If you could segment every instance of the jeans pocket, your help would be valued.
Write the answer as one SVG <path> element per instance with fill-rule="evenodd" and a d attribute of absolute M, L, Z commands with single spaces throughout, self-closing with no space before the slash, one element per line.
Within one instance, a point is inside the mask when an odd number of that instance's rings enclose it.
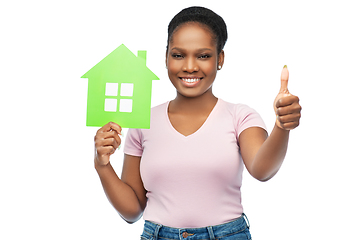
<path fill-rule="evenodd" d="M 142 234 L 140 239 L 143 240 L 153 240 L 153 237 L 149 236 L 144 236 Z"/>
<path fill-rule="evenodd" d="M 229 235 L 223 236 L 219 238 L 216 239 L 221 240 L 252 240 L 251 235 L 248 227 L 246 227 L 246 228 L 240 231 Z"/>
<path fill-rule="evenodd" d="M 153 236 L 144 231 L 142 234 L 140 239 L 143 240 L 153 240 L 154 239 Z"/>

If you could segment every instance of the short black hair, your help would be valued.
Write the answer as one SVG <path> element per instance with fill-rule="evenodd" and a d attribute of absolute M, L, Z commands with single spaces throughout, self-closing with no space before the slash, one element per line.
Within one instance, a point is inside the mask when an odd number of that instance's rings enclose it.
<path fill-rule="evenodd" d="M 227 28 L 225 22 L 222 17 L 217 14 L 211 10 L 203 7 L 197 7 L 193 7 L 185 8 L 176 15 L 174 17 L 170 22 L 168 26 L 168 34 L 167 49 L 170 42 L 173 34 L 177 27 L 181 25 L 186 23 L 193 22 L 200 23 L 205 25 L 211 30 L 214 35 L 216 39 L 217 49 L 218 55 L 225 45 L 228 36 L 227 33 Z"/>

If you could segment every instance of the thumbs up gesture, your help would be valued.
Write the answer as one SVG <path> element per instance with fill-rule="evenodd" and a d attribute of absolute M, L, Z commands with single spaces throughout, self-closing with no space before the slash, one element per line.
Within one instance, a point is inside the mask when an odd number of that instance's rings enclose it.
<path fill-rule="evenodd" d="M 286 130 L 291 130 L 295 128 L 299 125 L 299 122 L 301 115 L 300 113 L 302 108 L 299 103 L 299 98 L 289 93 L 288 86 L 289 72 L 286 65 L 285 65 L 281 73 L 281 87 L 279 92 L 277 96 L 274 101 L 273 105 L 276 116 L 276 125 L 280 128 Z"/>

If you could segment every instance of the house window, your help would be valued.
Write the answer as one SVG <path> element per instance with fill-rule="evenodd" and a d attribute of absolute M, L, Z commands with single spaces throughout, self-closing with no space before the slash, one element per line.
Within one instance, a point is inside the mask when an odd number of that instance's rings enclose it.
<path fill-rule="evenodd" d="M 120 93 L 119 90 L 119 84 L 117 83 L 106 83 L 105 94 L 106 98 L 105 99 L 105 105 L 104 110 L 108 112 L 116 112 L 117 110 L 120 112 L 132 112 L 132 110 L 133 100 L 128 98 L 133 96 L 133 92 L 134 84 L 130 83 L 121 83 L 120 86 Z"/>

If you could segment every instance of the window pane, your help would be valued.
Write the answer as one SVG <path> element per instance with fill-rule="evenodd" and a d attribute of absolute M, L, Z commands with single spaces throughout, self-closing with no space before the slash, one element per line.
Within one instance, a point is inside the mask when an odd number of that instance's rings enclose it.
<path fill-rule="evenodd" d="M 118 83 L 106 83 L 106 87 L 105 94 L 107 96 L 117 96 L 118 94 Z"/>
<path fill-rule="evenodd" d="M 132 99 L 120 99 L 120 104 L 119 111 L 122 112 L 132 112 Z"/>
<path fill-rule="evenodd" d="M 104 109 L 105 111 L 116 112 L 117 106 L 117 99 L 105 99 L 105 105 Z"/>
<path fill-rule="evenodd" d="M 132 83 L 122 83 L 121 86 L 120 92 L 120 96 L 125 96 L 132 97 L 133 95 L 133 90 L 134 84 Z"/>

